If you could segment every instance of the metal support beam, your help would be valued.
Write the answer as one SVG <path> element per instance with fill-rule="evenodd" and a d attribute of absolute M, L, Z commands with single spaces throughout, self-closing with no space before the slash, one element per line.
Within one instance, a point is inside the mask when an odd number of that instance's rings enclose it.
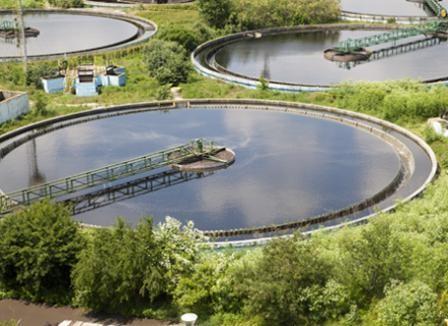
<path fill-rule="evenodd" d="M 93 187 L 123 178 L 164 167 L 169 165 L 176 164 L 188 159 L 212 156 L 224 148 L 217 146 L 212 142 L 207 142 L 203 140 L 196 140 L 183 145 L 148 154 L 129 160 L 113 164 L 97 169 L 84 172 L 71 176 L 16 191 L 6 194 L 0 195 L 0 213 L 7 211 L 16 206 L 27 205 L 45 198 L 51 199 L 63 196 L 85 189 Z"/>
<path fill-rule="evenodd" d="M 448 22 L 437 21 L 411 28 L 399 29 L 389 32 L 353 39 L 348 39 L 337 44 L 333 49 L 342 53 L 353 53 L 372 46 L 382 44 L 389 43 L 419 35 L 433 35 L 442 32 L 446 32 L 448 28 Z"/>

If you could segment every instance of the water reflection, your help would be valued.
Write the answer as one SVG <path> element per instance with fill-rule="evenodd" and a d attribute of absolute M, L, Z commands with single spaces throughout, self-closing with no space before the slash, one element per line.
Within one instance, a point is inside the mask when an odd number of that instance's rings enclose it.
<path fill-rule="evenodd" d="M 380 31 L 354 31 L 344 30 L 337 33 L 331 32 L 315 32 L 284 34 L 273 36 L 268 36 L 258 39 L 243 40 L 227 45 L 216 54 L 216 62 L 235 74 L 241 74 L 255 79 L 259 78 L 263 71 L 268 70 L 272 81 L 301 84 L 320 85 L 331 85 L 347 81 L 379 81 L 405 79 L 431 80 L 448 76 L 448 67 L 445 63 L 445 58 L 448 53 L 448 43 L 444 42 L 412 52 L 403 53 L 398 56 L 392 56 L 366 64 L 357 66 L 350 70 L 341 69 L 332 62 L 325 59 L 323 55 L 324 50 L 333 47 L 340 41 L 350 38 L 354 39 L 375 34 Z"/>
<path fill-rule="evenodd" d="M 134 224 L 141 216 L 153 215 L 156 223 L 162 221 L 167 214 L 185 221 L 192 219 L 200 229 L 222 229 L 266 225 L 304 218 L 344 207 L 372 195 L 385 186 L 397 173 L 399 166 L 398 158 L 392 149 L 377 138 L 360 130 L 331 121 L 321 120 L 284 113 L 253 111 L 196 110 L 149 112 L 93 121 L 59 130 L 36 139 L 39 169 L 49 180 L 70 175 L 130 158 L 202 137 L 213 140 L 235 150 L 237 159 L 234 165 L 213 175 L 165 188 L 78 215 L 79 219 L 87 223 L 109 225 L 113 222 L 115 216 L 125 216 Z M 0 183 L 3 190 L 11 191 L 29 185 L 32 163 L 27 158 L 26 146 L 21 146 L 0 161 Z"/>
<path fill-rule="evenodd" d="M 98 47 L 102 47 L 126 40 L 130 38 L 138 33 L 138 28 L 132 24 L 124 21 L 103 17 L 83 15 L 47 13 L 45 14 L 27 14 L 24 16 L 25 26 L 38 29 L 40 32 L 39 36 L 35 38 L 27 38 L 27 48 L 29 56 L 63 53 L 86 50 Z M 0 57 L 17 56 L 21 56 L 21 51 L 17 44 L 17 40 L 5 40 L 0 38 Z M 11 20 L 13 16 L 7 15 L 0 15 L 0 19 L 5 20 Z"/>

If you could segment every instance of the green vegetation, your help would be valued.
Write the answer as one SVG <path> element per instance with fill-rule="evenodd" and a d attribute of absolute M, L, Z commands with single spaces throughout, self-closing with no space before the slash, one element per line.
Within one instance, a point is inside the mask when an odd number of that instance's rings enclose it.
<path fill-rule="evenodd" d="M 47 202 L 42 202 L 21 212 L 10 215 L 1 220 L 0 227 L 0 281 L 0 287 L 12 292 L 13 296 L 17 296 L 28 300 L 37 301 L 45 300 L 50 303 L 68 303 L 70 295 L 70 278 L 71 268 L 76 264 L 78 254 L 83 244 L 77 224 L 73 221 L 68 210 L 61 206 L 52 205 Z"/>
<path fill-rule="evenodd" d="M 227 27 L 233 30 L 244 30 L 270 27 L 291 26 L 302 24 L 312 24 L 334 22 L 338 20 L 340 12 L 340 5 L 338 0 L 318 0 L 314 1 L 302 0 L 199 0 L 199 9 L 202 16 L 211 26 L 219 28 Z"/>
<path fill-rule="evenodd" d="M 154 40 L 145 48 L 144 55 L 144 59 L 148 67 L 149 75 L 157 80 L 162 85 L 167 84 L 178 85 L 178 84 L 187 80 L 189 72 L 189 65 L 187 53 L 178 43 L 158 40 Z"/>
<path fill-rule="evenodd" d="M 25 8 L 42 8 L 46 5 L 46 0 L 23 0 L 22 3 Z M 17 0 L 2 0 L 0 3 L 1 3 L 0 7 L 2 8 L 9 9 L 13 9 L 17 8 L 17 4 L 18 4 Z"/>
<path fill-rule="evenodd" d="M 83 0 L 48 0 L 48 3 L 51 5 L 55 7 L 64 8 L 80 8 L 84 6 Z"/>

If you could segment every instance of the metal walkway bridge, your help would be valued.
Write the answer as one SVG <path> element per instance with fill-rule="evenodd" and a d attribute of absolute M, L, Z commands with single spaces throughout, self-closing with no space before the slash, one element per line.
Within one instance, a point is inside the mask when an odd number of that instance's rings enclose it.
<path fill-rule="evenodd" d="M 370 57 L 366 60 L 357 61 L 341 62 L 337 63 L 339 67 L 345 69 L 349 70 L 359 65 L 371 62 L 380 60 L 391 57 L 400 55 L 406 53 L 417 51 L 426 48 L 435 46 L 441 44 L 442 40 L 436 37 L 431 37 L 405 43 L 390 47 L 380 49 L 371 53 Z"/>
<path fill-rule="evenodd" d="M 123 178 L 175 164 L 191 159 L 205 157 L 213 158 L 215 154 L 223 149 L 223 147 L 217 146 L 212 142 L 201 140 L 195 140 L 186 144 L 151 153 L 129 160 L 113 164 L 97 169 L 80 173 L 75 175 L 34 186 L 9 193 L 0 195 L 0 213 L 3 214 L 18 206 L 27 205 L 45 198 L 52 199 L 65 196 L 72 193 L 104 184 Z"/>
<path fill-rule="evenodd" d="M 422 35 L 433 36 L 439 33 L 446 33 L 448 29 L 448 22 L 442 21 L 436 21 L 410 28 L 399 29 L 384 33 L 353 39 L 348 39 L 337 44 L 333 49 L 338 52 L 347 54 L 356 52 L 369 47 L 381 44 L 389 43 L 412 37 Z"/>
<path fill-rule="evenodd" d="M 443 6 L 440 4 L 438 0 L 424 0 L 424 2 L 433 12 L 436 16 L 442 18 L 446 18 L 447 16 L 447 9 Z"/>
<path fill-rule="evenodd" d="M 183 171 L 169 170 L 154 174 L 116 185 L 84 194 L 78 195 L 72 198 L 62 201 L 71 205 L 73 215 L 75 215 L 110 205 L 114 203 L 143 195 L 193 180 L 207 177 L 216 173 L 215 171 L 201 172 L 187 172 Z"/>

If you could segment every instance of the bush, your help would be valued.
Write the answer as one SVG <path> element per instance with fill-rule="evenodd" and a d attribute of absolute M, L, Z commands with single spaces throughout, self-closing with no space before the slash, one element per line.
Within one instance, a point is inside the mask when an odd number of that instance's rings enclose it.
<path fill-rule="evenodd" d="M 45 201 L 36 204 L 18 213 L 9 215 L 0 221 L 0 281 L 0 288 L 11 290 L 16 295 L 22 298 L 34 301 L 40 301 L 45 300 L 50 303 L 69 302 L 70 292 L 70 275 L 72 268 L 76 263 L 78 255 L 83 245 L 83 239 L 79 233 L 77 224 L 71 219 L 70 212 L 64 207 L 58 204 L 53 204 Z"/>
<path fill-rule="evenodd" d="M 407 273 L 411 260 L 411 248 L 394 232 L 389 222 L 385 219 L 376 219 L 361 231 L 359 236 L 344 239 L 340 241 L 341 251 L 343 254 L 339 261 L 339 280 L 349 289 L 353 301 L 358 303 L 359 305 L 368 304 L 371 299 L 375 297 L 379 298 L 384 295 L 384 288 L 393 280 L 406 280 L 408 275 Z"/>
<path fill-rule="evenodd" d="M 241 291 L 247 293 L 247 298 L 244 302 L 249 315 L 261 316 L 267 325 L 297 325 L 322 324 L 325 320 L 334 318 L 338 314 L 342 314 L 349 309 L 346 294 L 341 285 L 331 280 L 332 267 L 327 260 L 321 257 L 317 244 L 313 241 L 295 238 L 287 240 L 275 240 L 264 248 L 262 257 L 249 276 L 241 279 L 243 283 Z"/>
<path fill-rule="evenodd" d="M 199 11 L 201 15 L 212 27 L 223 28 L 229 21 L 230 17 L 232 13 L 232 0 L 199 0 L 198 3 Z"/>
<path fill-rule="evenodd" d="M 48 114 L 48 110 L 47 108 L 48 104 L 48 100 L 46 96 L 46 95 L 39 91 L 36 95 L 35 98 L 35 112 L 36 114 L 41 116 L 45 116 Z"/>
<path fill-rule="evenodd" d="M 64 8 L 80 8 L 84 7 L 84 5 L 83 0 L 48 0 L 49 4 L 55 7 Z"/>
<path fill-rule="evenodd" d="M 178 43 L 158 40 L 154 40 L 145 49 L 144 57 L 151 77 L 153 77 L 158 80 L 160 84 L 172 84 L 175 86 L 182 82 L 186 81 L 190 70 L 190 66 L 186 52 Z"/>
<path fill-rule="evenodd" d="M 198 250 L 196 239 L 198 235 L 192 226 L 181 228 L 180 223 L 171 218 L 155 233 L 153 229 L 151 219 L 144 219 L 134 229 L 119 219 L 114 228 L 96 230 L 86 249 L 81 253 L 79 261 L 74 270 L 72 279 L 75 295 L 75 303 L 81 306 L 91 308 L 98 311 L 130 313 L 139 307 L 144 308 L 155 302 L 163 296 L 170 295 L 179 277 L 185 272 L 191 268 Z"/>
<path fill-rule="evenodd" d="M 28 69 L 27 73 L 26 80 L 27 85 L 34 85 L 37 89 L 42 89 L 42 85 L 41 78 L 56 76 L 58 73 L 58 68 L 57 63 L 51 62 L 44 62 L 42 63 L 34 63 L 28 66 Z"/>
<path fill-rule="evenodd" d="M 200 23 L 196 23 L 192 29 L 182 28 L 179 27 L 167 28 L 161 31 L 159 36 L 161 40 L 175 42 L 181 45 L 188 53 L 191 52 L 199 45 L 214 37 L 215 34 L 214 31 L 205 25 Z"/>
<path fill-rule="evenodd" d="M 335 0 L 318 0 L 314 1 L 304 0 L 233 0 L 233 13 L 235 21 L 241 30 L 271 27 L 288 26 L 292 26 L 302 24 L 312 24 L 333 22 L 338 20 L 340 13 L 340 8 L 339 1 Z"/>
<path fill-rule="evenodd" d="M 166 286 L 164 276 L 164 268 L 162 264 L 162 255 L 160 247 L 157 245 L 153 231 L 151 220 L 147 219 L 139 223 L 135 230 L 134 230 L 120 219 L 113 229 L 101 229 L 95 232 L 87 248 L 81 253 L 79 261 L 73 272 L 73 285 L 75 293 L 75 303 L 81 306 L 91 308 L 98 311 L 106 311 L 110 312 L 125 311 L 142 301 L 152 302 L 163 293 Z"/>
<path fill-rule="evenodd" d="M 418 325 L 438 325 L 442 321 L 438 318 L 437 307 L 437 296 L 428 285 L 418 281 L 414 281 L 407 284 L 394 284 L 386 290 L 386 297 L 377 304 L 376 311 L 377 316 L 376 321 L 376 325 L 393 326 Z"/>

